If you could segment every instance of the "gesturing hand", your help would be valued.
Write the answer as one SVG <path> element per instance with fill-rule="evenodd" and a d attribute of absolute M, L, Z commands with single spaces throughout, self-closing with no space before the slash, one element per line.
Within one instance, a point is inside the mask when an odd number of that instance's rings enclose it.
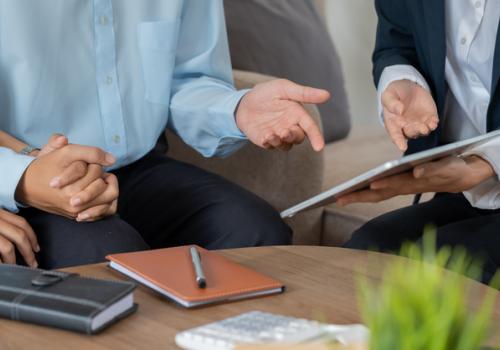
<path fill-rule="evenodd" d="M 382 94 L 382 101 L 384 120 L 385 126 L 392 140 L 401 151 L 406 151 L 408 139 L 412 139 L 427 135 L 437 128 L 439 122 L 436 105 L 430 93 L 417 84 L 407 80 L 400 80 L 391 83 Z"/>
<path fill-rule="evenodd" d="M 307 135 L 314 150 L 319 151 L 324 148 L 324 139 L 319 128 L 303 107 L 301 103 L 324 103 L 331 97 L 327 91 L 299 85 L 287 80 L 280 79 L 256 85 L 252 90 L 243 97 L 236 114 L 236 121 L 239 128 L 254 144 L 267 149 L 274 148 L 289 150 L 293 145 L 302 143 Z"/>
<path fill-rule="evenodd" d="M 34 252 L 38 252 L 40 248 L 37 241 L 37 238 L 31 227 L 24 218 L 23 218 L 0 208 L 0 263 L 16 264 L 16 249 L 18 250 L 24 259 L 27 265 L 36 268 L 38 265 L 36 261 Z"/>
<path fill-rule="evenodd" d="M 441 160 L 420 165 L 414 168 L 412 172 L 396 175 L 388 178 L 373 182 L 368 190 L 364 190 L 346 195 L 338 199 L 337 203 L 340 205 L 345 205 L 353 203 L 370 202 L 379 202 L 400 195 L 439 192 L 457 193 L 469 190 L 495 175 L 494 171 L 490 164 L 485 160 L 477 156 L 470 156 L 466 158 L 448 157 Z"/>
<path fill-rule="evenodd" d="M 115 201 L 118 196 L 118 184 L 113 174 L 103 174 L 102 167 L 111 165 L 115 162 L 113 157 L 100 149 L 93 147 L 74 145 L 67 145 L 61 148 L 36 158 L 27 169 L 18 185 L 16 192 L 16 199 L 20 202 L 45 211 L 71 218 L 75 218 L 91 208 L 99 208 Z M 71 174 L 72 178 L 63 178 L 59 175 L 79 162 L 83 162 L 89 166 L 81 168 L 83 176 Z M 59 177 L 59 181 L 54 184 L 53 177 Z M 75 203 L 75 198 L 80 198 Z"/>

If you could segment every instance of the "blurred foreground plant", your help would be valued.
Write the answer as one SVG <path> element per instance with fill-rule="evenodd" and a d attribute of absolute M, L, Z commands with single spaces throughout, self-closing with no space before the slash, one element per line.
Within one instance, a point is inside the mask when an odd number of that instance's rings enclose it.
<path fill-rule="evenodd" d="M 492 289 L 485 295 L 481 305 L 474 313 L 469 308 L 470 295 L 468 286 L 471 282 L 464 275 L 477 279 L 481 273 L 480 265 L 472 260 L 463 249 L 443 248 L 436 252 L 435 232 L 425 232 L 422 248 L 416 244 L 405 244 L 400 254 L 409 259 L 393 263 L 385 268 L 381 285 L 374 285 L 365 279 L 360 279 L 360 302 L 365 322 L 371 333 L 369 346 L 370 350 L 478 350 L 484 342 L 489 329 L 497 292 Z"/>

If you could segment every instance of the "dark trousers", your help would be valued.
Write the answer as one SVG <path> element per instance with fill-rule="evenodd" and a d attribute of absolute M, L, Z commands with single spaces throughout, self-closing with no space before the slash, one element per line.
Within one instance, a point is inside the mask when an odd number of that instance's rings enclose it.
<path fill-rule="evenodd" d="M 282 245 L 289 244 L 291 240 L 291 230 L 281 219 L 276 211 L 263 200 L 246 190 L 216 175 L 193 166 L 169 158 L 159 153 L 152 152 L 139 161 L 114 172 L 119 179 L 120 189 L 118 215 L 93 223 L 80 223 L 31 208 L 22 210 L 20 214 L 31 224 L 37 235 L 41 249 L 37 257 L 40 267 L 50 269 L 82 264 L 102 262 L 107 254 L 191 244 L 197 244 L 208 249 L 217 249 L 269 245 Z"/>
<path fill-rule="evenodd" d="M 483 261 L 484 267 L 483 281 L 488 281 L 500 267 L 500 210 L 483 210 L 472 207 L 465 197 L 461 194 L 451 194 L 447 193 L 437 195 L 428 202 L 400 209 L 380 216 L 372 220 L 355 232 L 350 240 L 343 246 L 354 249 L 373 249 L 385 252 L 397 252 L 404 241 L 419 241 L 427 224 L 434 224 L 437 228 L 437 246 L 461 246 L 466 248 L 470 254 Z"/>

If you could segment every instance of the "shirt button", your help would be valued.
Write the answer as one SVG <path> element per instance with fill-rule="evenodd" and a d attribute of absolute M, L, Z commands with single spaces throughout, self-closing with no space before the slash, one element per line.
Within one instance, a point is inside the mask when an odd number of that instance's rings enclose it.
<path fill-rule="evenodd" d="M 477 77 L 475 76 L 477 75 L 471 74 L 470 79 L 472 82 L 477 83 L 479 81 Z"/>
<path fill-rule="evenodd" d="M 463 37 L 460 41 L 461 44 L 464 45 L 467 43 L 467 38 Z"/>
<path fill-rule="evenodd" d="M 477 3 L 476 1 L 474 5 L 475 7 L 475 8 L 479 9 L 482 5 L 481 1 L 477 1 Z"/>
<path fill-rule="evenodd" d="M 108 18 L 109 17 L 102 15 L 104 16 L 100 16 L 99 21 L 101 25 L 107 25 L 109 21 Z"/>
<path fill-rule="evenodd" d="M 121 137 L 118 135 L 114 135 L 113 138 L 113 142 L 117 144 L 121 142 Z"/>
<path fill-rule="evenodd" d="M 106 80 L 106 84 L 109 85 L 111 85 L 113 82 L 113 78 L 111 76 L 107 76 Z"/>

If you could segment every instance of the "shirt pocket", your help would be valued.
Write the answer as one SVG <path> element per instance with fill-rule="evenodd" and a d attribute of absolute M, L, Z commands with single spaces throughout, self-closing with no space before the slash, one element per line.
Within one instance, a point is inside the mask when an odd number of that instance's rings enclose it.
<path fill-rule="evenodd" d="M 138 43 L 140 54 L 144 83 L 145 99 L 150 102 L 154 103 L 167 105 L 169 104 L 171 85 L 175 63 L 175 58 L 180 20 L 172 20 L 169 21 L 143 22 L 138 25 Z"/>

